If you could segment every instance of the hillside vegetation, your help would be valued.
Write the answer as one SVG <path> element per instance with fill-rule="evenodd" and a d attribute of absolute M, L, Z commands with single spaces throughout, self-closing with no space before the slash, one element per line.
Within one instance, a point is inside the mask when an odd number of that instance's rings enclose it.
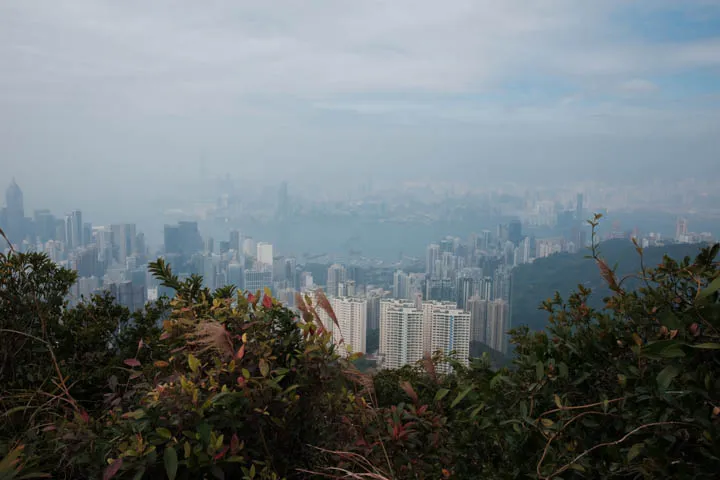
<path fill-rule="evenodd" d="M 525 328 L 512 332 L 516 355 L 512 368 L 493 370 L 487 358 L 476 359 L 468 369 L 454 362 L 455 374 L 437 374 L 438 355 L 419 364 L 366 376 L 351 365 L 354 358 L 343 359 L 319 319 L 317 309 L 331 310 L 322 294 L 317 305 L 298 297 L 299 316 L 263 292 L 207 291 L 196 276 L 181 282 L 161 259 L 152 265 L 153 273 L 177 294 L 173 299 L 152 304 L 134 316 L 105 297 L 95 297 L 73 309 L 61 302 L 75 277 L 41 254 L 9 253 L 0 259 L 0 478 L 147 479 L 268 479 L 341 478 L 364 479 L 647 478 L 716 478 L 720 465 L 720 271 L 715 261 L 720 245 L 703 248 L 693 260 L 665 260 L 640 274 L 640 289 L 627 291 L 599 254 L 592 261 L 612 294 L 600 310 L 587 305 L 590 291 L 583 287 L 563 299 L 558 295 L 544 305 L 548 331 L 531 333 Z"/>
<path fill-rule="evenodd" d="M 542 330 L 547 326 L 548 318 L 546 312 L 539 308 L 544 301 L 554 296 L 556 292 L 569 292 L 577 289 L 579 284 L 593 291 L 588 300 L 588 304 L 596 308 L 602 307 L 604 298 L 612 294 L 611 290 L 599 274 L 595 263 L 587 259 L 587 249 L 577 253 L 561 253 L 538 259 L 532 263 L 518 266 L 513 272 L 511 301 L 512 305 L 512 326 L 526 325 L 532 330 Z M 632 242 L 626 239 L 614 239 L 602 243 L 599 247 L 606 262 L 611 267 L 617 265 L 617 274 L 620 278 L 636 273 L 642 269 L 640 259 Z M 644 265 L 656 266 L 662 263 L 665 255 L 678 259 L 698 254 L 700 246 L 681 243 L 660 247 L 644 248 Z M 626 288 L 631 289 L 639 286 L 638 278 L 628 278 L 625 282 Z"/>

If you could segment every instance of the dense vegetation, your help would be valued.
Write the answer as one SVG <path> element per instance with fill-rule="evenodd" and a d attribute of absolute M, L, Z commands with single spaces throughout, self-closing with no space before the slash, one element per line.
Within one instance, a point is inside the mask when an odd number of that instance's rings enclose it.
<path fill-rule="evenodd" d="M 67 308 L 61 301 L 74 278 L 41 255 L 13 253 L 0 257 L 0 476 L 2 480 L 45 477 L 60 478 L 194 479 L 365 478 L 386 479 L 569 478 L 716 478 L 720 463 L 720 324 L 718 244 L 680 261 L 665 258 L 659 266 L 639 272 L 640 288 L 629 291 L 595 250 L 594 261 L 611 294 L 599 311 L 586 304 L 590 292 L 582 286 L 564 301 L 558 296 L 543 305 L 550 324 L 546 332 L 515 331 L 512 335 L 517 354 L 512 368 L 492 369 L 488 358 L 477 359 L 469 369 L 456 364 L 454 375 L 436 373 L 437 356 L 415 365 L 367 376 L 338 355 L 318 317 L 316 308 L 331 309 L 322 295 L 317 305 L 298 297 L 299 317 L 265 293 L 237 293 L 231 287 L 212 292 L 202 288 L 199 276 L 181 282 L 161 260 L 152 265 L 153 273 L 178 293 L 171 301 L 149 305 L 145 312 L 131 315 L 105 297 L 95 297 L 76 308 Z"/>
<path fill-rule="evenodd" d="M 547 326 L 548 316 L 539 306 L 544 301 L 554 296 L 555 292 L 569 292 L 576 288 L 579 282 L 592 291 L 587 303 L 595 308 L 602 308 L 603 299 L 612 293 L 608 286 L 598 274 L 596 264 L 587 260 L 587 250 L 572 254 L 564 252 L 538 259 L 532 263 L 518 266 L 513 272 L 512 285 L 512 305 L 513 325 L 526 325 L 532 330 L 542 330 Z M 603 259 L 611 266 L 617 266 L 616 274 L 621 277 L 637 272 L 641 269 L 640 260 L 632 243 L 624 239 L 614 239 L 602 243 Z M 664 254 L 677 259 L 697 254 L 698 245 L 673 244 L 662 247 L 649 247 L 644 249 L 644 263 L 648 265 L 657 265 L 662 263 Z M 636 278 L 627 279 L 629 289 L 638 287 Z"/>

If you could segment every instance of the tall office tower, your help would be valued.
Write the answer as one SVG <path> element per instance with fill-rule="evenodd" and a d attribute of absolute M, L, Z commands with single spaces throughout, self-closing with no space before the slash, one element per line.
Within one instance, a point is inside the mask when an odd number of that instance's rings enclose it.
<path fill-rule="evenodd" d="M 15 181 L 14 178 L 6 191 L 5 221 L 8 223 L 3 226 L 7 237 L 13 243 L 21 243 L 26 236 L 24 208 L 24 200 L 22 191 Z"/>
<path fill-rule="evenodd" d="M 458 279 L 457 292 L 457 308 L 462 310 L 466 310 L 468 301 L 474 294 L 475 287 L 473 279 L 468 277 L 461 277 Z"/>
<path fill-rule="evenodd" d="M 361 352 L 365 354 L 366 348 L 367 308 L 367 303 L 365 299 L 344 297 L 330 299 L 331 305 L 336 315 L 339 327 L 334 330 L 333 335 L 336 342 L 339 342 L 340 338 L 344 339 L 344 344 L 350 347 L 351 353 Z M 344 357 L 347 352 L 347 349 L 341 347 L 339 350 Z"/>
<path fill-rule="evenodd" d="M 132 312 L 136 311 L 143 308 L 147 300 L 147 290 L 144 285 L 136 285 L 131 281 L 120 281 L 118 282 L 114 282 L 109 285 L 109 292 L 115 299 L 117 303 L 127 308 Z"/>
<path fill-rule="evenodd" d="M 233 262 L 228 265 L 227 272 L 228 284 L 235 285 L 237 289 L 241 291 L 245 289 L 244 280 L 244 265 L 237 262 Z"/>
<path fill-rule="evenodd" d="M 481 233 L 481 249 L 487 251 L 490 247 L 492 243 L 492 232 L 489 230 L 483 230 Z"/>
<path fill-rule="evenodd" d="M 683 241 L 687 235 L 688 231 L 688 222 L 686 218 L 678 218 L 676 224 L 676 230 L 675 241 Z"/>
<path fill-rule="evenodd" d="M 522 224 L 520 220 L 511 220 L 508 226 L 508 240 L 513 243 L 514 246 L 518 246 L 522 240 Z"/>
<path fill-rule="evenodd" d="M 508 268 L 498 268 L 495 272 L 493 283 L 493 299 L 502 299 L 510 302 L 511 276 L 511 270 Z"/>
<path fill-rule="evenodd" d="M 482 299 L 489 301 L 493 299 L 493 291 L 494 293 L 493 284 L 493 278 L 486 276 L 482 280 L 480 291 L 480 295 Z"/>
<path fill-rule="evenodd" d="M 198 229 L 197 222 L 180 222 L 176 225 L 165 225 L 164 230 L 164 248 L 166 254 L 174 254 L 188 256 L 203 250 L 203 242 Z"/>
<path fill-rule="evenodd" d="M 284 275 L 286 279 L 287 283 L 287 287 L 293 289 L 297 289 L 298 285 L 297 276 L 297 261 L 295 257 L 290 257 L 285 259 L 284 264 Z"/>
<path fill-rule="evenodd" d="M 420 308 L 423 314 L 422 340 L 423 346 L 423 352 L 429 354 L 433 353 L 432 348 L 432 335 L 433 315 L 436 310 L 442 310 L 457 309 L 456 303 L 451 301 L 425 301 L 421 303 Z"/>
<path fill-rule="evenodd" d="M 380 300 L 380 353 L 383 357 L 382 368 L 394 369 L 417 362 L 423 358 L 423 313 L 415 307 L 413 303 L 396 300 Z"/>
<path fill-rule="evenodd" d="M 333 264 L 328 268 L 327 287 L 326 294 L 329 296 L 338 296 L 339 291 L 338 287 L 340 283 L 344 283 L 346 281 L 347 273 L 345 267 L 339 264 Z"/>
<path fill-rule="evenodd" d="M 257 253 L 256 244 L 252 237 L 244 237 L 242 243 L 242 250 L 244 255 L 248 257 L 255 257 Z"/>
<path fill-rule="evenodd" d="M 400 299 L 411 299 L 411 292 L 409 276 L 404 272 L 398 269 L 393 276 L 393 298 Z"/>
<path fill-rule="evenodd" d="M 575 220 L 581 222 L 584 220 L 583 199 L 583 195 L 582 193 L 578 193 L 576 199 L 576 205 Z"/>
<path fill-rule="evenodd" d="M 269 269 L 272 270 L 273 262 L 273 248 L 272 244 L 264 242 L 257 242 L 257 262 L 260 270 L 265 270 Z"/>
<path fill-rule="evenodd" d="M 367 304 L 367 330 L 374 330 L 379 329 L 380 323 L 380 305 L 381 295 L 377 293 L 369 293 L 366 298 Z"/>
<path fill-rule="evenodd" d="M 290 213 L 290 202 L 288 192 L 288 187 L 287 182 L 282 182 L 279 188 L 278 195 L 278 201 L 276 211 L 276 220 L 284 220 L 288 218 Z"/>
<path fill-rule="evenodd" d="M 236 230 L 232 230 L 230 233 L 229 248 L 237 253 L 242 253 L 242 246 L 241 235 L 240 231 Z"/>
<path fill-rule="evenodd" d="M 34 215 L 34 220 L 36 231 L 36 235 L 43 244 L 56 238 L 56 223 L 57 219 L 53 216 L 49 210 L 44 209 L 42 210 L 35 210 Z"/>
<path fill-rule="evenodd" d="M 469 311 L 471 320 L 471 328 L 470 339 L 474 342 L 487 343 L 488 304 L 488 300 L 483 300 L 479 295 L 475 295 L 468 300 L 467 310 Z"/>
<path fill-rule="evenodd" d="M 94 232 L 95 242 L 98 249 L 98 258 L 108 266 L 113 258 L 113 244 L 112 239 L 113 237 L 111 227 L 100 226 L 102 227 L 95 227 Z"/>
<path fill-rule="evenodd" d="M 135 244 L 133 250 L 133 254 L 137 256 L 140 262 L 141 263 L 145 263 L 147 259 L 147 249 L 145 241 L 145 236 L 143 232 L 138 232 L 135 238 Z"/>
<path fill-rule="evenodd" d="M 439 259 L 440 253 L 440 246 L 437 244 L 431 244 L 427 247 L 426 262 L 426 273 L 431 277 L 435 276 L 437 263 Z"/>
<path fill-rule="evenodd" d="M 135 252 L 137 237 L 135 224 L 115 224 L 110 227 L 112 234 L 112 238 L 114 255 L 117 262 L 121 264 L 125 264 L 127 258 Z"/>
<path fill-rule="evenodd" d="M 83 231 L 82 214 L 80 210 L 76 210 L 65 216 L 65 231 L 66 243 L 68 250 L 81 247 L 83 244 Z"/>
<path fill-rule="evenodd" d="M 471 321 L 470 317 L 470 313 L 459 309 L 438 309 L 433 309 L 432 329 L 431 352 L 441 351 L 446 356 L 453 354 L 455 359 L 465 366 L 469 365 L 470 325 Z M 447 363 L 444 362 L 438 365 L 438 371 L 442 373 L 448 373 L 452 372 L 452 367 Z"/>
<path fill-rule="evenodd" d="M 496 350 L 506 353 L 508 349 L 507 332 L 510 328 L 509 321 L 509 306 L 508 302 L 502 299 L 496 299 L 488 303 L 488 309 L 487 320 L 488 324 L 487 331 L 487 345 Z"/>
<path fill-rule="evenodd" d="M 204 239 L 204 248 L 203 250 L 205 254 L 209 254 L 211 255 L 215 253 L 215 243 L 213 238 L 209 236 L 208 237 Z"/>
<path fill-rule="evenodd" d="M 262 293 L 266 287 L 272 289 L 272 271 L 244 270 L 244 288 L 251 293 L 255 294 L 258 290 Z"/>

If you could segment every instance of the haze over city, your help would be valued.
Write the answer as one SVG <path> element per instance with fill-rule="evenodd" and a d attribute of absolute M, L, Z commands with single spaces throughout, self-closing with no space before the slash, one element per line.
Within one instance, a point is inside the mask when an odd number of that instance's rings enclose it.
<path fill-rule="evenodd" d="M 52 205 L 65 212 L 80 207 L 97 222 L 161 220 L 164 210 L 216 197 L 217 179 L 229 174 L 249 197 L 286 179 L 295 196 L 342 197 L 371 181 L 376 187 L 419 181 L 491 186 L 504 182 L 547 187 L 588 179 L 633 185 L 658 178 L 704 177 L 720 151 L 719 74 L 720 60 L 720 5 L 713 1 L 575 2 L 470 1 L 170 2 L 83 0 L 64 2 L 21 1 L 0 4 L 0 158 L 7 181 L 13 176 L 23 185 L 29 209 Z"/>

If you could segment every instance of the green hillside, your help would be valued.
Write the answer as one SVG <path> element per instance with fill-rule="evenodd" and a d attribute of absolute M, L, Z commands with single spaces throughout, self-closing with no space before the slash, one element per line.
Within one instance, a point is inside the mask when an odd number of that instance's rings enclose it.
<path fill-rule="evenodd" d="M 565 298 L 581 284 L 593 291 L 588 305 L 598 308 L 602 306 L 603 300 L 610 292 L 600 275 L 598 268 L 594 261 L 586 257 L 590 252 L 586 250 L 574 254 L 562 253 L 539 259 L 532 263 L 519 266 L 513 271 L 512 301 L 512 327 L 526 325 L 532 330 L 541 330 L 547 326 L 547 313 L 538 309 L 542 302 L 554 296 L 556 290 Z M 610 267 L 617 265 L 618 278 L 641 270 L 639 255 L 631 241 L 624 239 L 617 239 L 600 243 L 600 251 Z M 695 257 L 702 246 L 695 244 L 676 244 L 660 247 L 651 247 L 644 249 L 645 267 L 654 267 L 661 263 L 664 254 L 679 260 L 687 256 Z M 632 287 L 634 280 L 628 279 L 625 284 Z"/>

